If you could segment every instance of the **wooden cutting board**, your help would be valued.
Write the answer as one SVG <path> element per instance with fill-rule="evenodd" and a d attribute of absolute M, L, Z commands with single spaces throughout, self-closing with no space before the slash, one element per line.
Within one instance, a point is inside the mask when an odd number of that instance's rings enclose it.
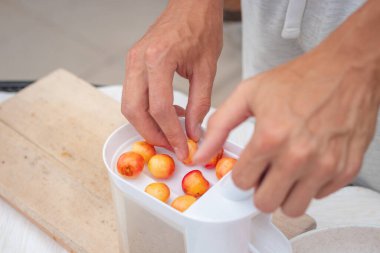
<path fill-rule="evenodd" d="M 119 252 L 114 209 L 106 169 L 103 164 L 101 151 L 103 143 L 111 132 L 126 121 L 121 114 L 119 103 L 99 92 L 89 84 L 64 70 L 57 70 L 20 92 L 13 98 L 0 105 L 0 196 L 71 252 Z M 274 223 L 290 238 L 315 227 L 315 221 L 306 215 L 296 219 L 291 219 L 277 212 L 274 216 Z"/>

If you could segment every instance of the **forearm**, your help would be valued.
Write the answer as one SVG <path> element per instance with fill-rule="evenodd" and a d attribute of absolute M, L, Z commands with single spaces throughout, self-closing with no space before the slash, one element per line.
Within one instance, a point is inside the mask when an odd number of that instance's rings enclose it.
<path fill-rule="evenodd" d="M 374 93 L 377 101 L 378 106 L 380 106 L 380 34 L 379 30 L 380 24 L 380 1 L 376 0 L 370 0 L 353 14 L 335 31 L 320 45 L 325 50 L 318 50 L 321 51 L 326 51 L 327 54 L 330 54 L 329 59 L 338 63 L 341 66 L 335 66 L 338 68 L 343 68 L 345 73 L 361 72 L 362 79 L 362 83 L 366 83 Z"/>
<path fill-rule="evenodd" d="M 169 0 L 166 10 L 172 12 L 170 13 L 175 13 L 180 16 L 184 14 L 183 11 L 188 12 L 185 10 L 193 10 L 192 14 L 194 15 L 191 18 L 204 22 L 212 21 L 213 22 L 218 22 L 222 24 L 223 20 L 223 0 Z"/>
<path fill-rule="evenodd" d="M 223 11 L 223 0 L 169 0 L 167 7 L 157 20 L 156 23 L 152 25 L 150 29 L 153 29 L 158 22 L 161 27 L 167 27 L 164 29 L 172 29 L 173 21 L 179 25 L 182 24 L 182 29 L 178 31 L 178 36 L 192 44 L 201 43 L 196 39 L 202 37 L 211 39 L 213 38 L 222 41 Z"/>

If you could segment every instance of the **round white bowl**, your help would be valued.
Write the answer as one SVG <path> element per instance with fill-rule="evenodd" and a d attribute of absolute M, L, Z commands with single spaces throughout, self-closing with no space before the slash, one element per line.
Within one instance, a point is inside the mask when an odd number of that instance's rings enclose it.
<path fill-rule="evenodd" d="M 365 227 L 352 226 L 346 227 L 330 228 L 312 231 L 298 236 L 291 241 L 293 249 L 293 253 L 380 253 L 380 227 Z"/>

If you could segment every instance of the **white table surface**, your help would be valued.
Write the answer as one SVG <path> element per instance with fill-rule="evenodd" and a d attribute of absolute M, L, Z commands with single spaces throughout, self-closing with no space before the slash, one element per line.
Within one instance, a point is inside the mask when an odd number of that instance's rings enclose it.
<path fill-rule="evenodd" d="M 329 227 L 356 225 L 380 226 L 380 194 L 368 189 L 357 187 L 346 187 L 322 200 L 313 201 L 307 212 L 317 221 L 317 229 L 321 229 Z M 57 253 L 62 253 L 67 251 L 14 209 L 8 205 L 5 201 L 0 198 L 0 253 L 32 253 L 36 252 Z M 253 123 L 248 121 L 241 125 L 230 134 L 230 139 L 240 145 L 245 145 L 249 139 L 249 137 L 253 130 Z M 99 90 L 120 102 L 121 86 L 112 86 L 110 87 L 99 88 Z M 187 98 L 183 93 L 175 92 L 174 97 L 175 103 L 185 107 Z M 12 96 L 14 94 L 0 92 L 0 102 Z M 205 123 L 209 116 L 213 111 L 212 109 L 206 118 Z"/>

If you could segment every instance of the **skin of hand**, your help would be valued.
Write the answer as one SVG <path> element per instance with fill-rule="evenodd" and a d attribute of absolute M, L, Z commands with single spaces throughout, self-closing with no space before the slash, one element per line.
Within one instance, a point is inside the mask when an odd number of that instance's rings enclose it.
<path fill-rule="evenodd" d="M 255 188 L 254 203 L 262 212 L 272 212 L 280 206 L 288 216 L 298 216 L 303 214 L 312 199 L 324 197 L 351 182 L 359 171 L 366 150 L 373 136 L 380 103 L 380 36 L 377 29 L 380 25 L 380 1 L 369 1 L 315 49 L 292 61 L 242 82 L 235 91 L 213 115 L 209 121 L 204 141 L 192 160 L 197 163 L 204 163 L 220 149 L 232 129 L 252 115 L 256 118 L 255 132 L 232 171 L 232 177 L 237 186 L 243 189 Z"/>
<path fill-rule="evenodd" d="M 216 71 L 216 64 L 222 48 L 222 12 L 223 4 L 221 0 L 196 0 L 192 1 L 180 0 L 171 0 L 162 14 L 139 41 L 129 50 L 126 60 L 126 74 L 123 88 L 121 109 L 123 114 L 149 143 L 175 151 L 178 158 L 183 161 L 187 156 L 188 152 L 186 136 L 181 127 L 177 116 L 185 116 L 185 122 L 187 135 L 196 142 L 201 135 L 200 125 L 210 106 L 211 91 Z M 189 80 L 189 97 L 186 110 L 173 104 L 173 77 L 175 72 Z"/>

